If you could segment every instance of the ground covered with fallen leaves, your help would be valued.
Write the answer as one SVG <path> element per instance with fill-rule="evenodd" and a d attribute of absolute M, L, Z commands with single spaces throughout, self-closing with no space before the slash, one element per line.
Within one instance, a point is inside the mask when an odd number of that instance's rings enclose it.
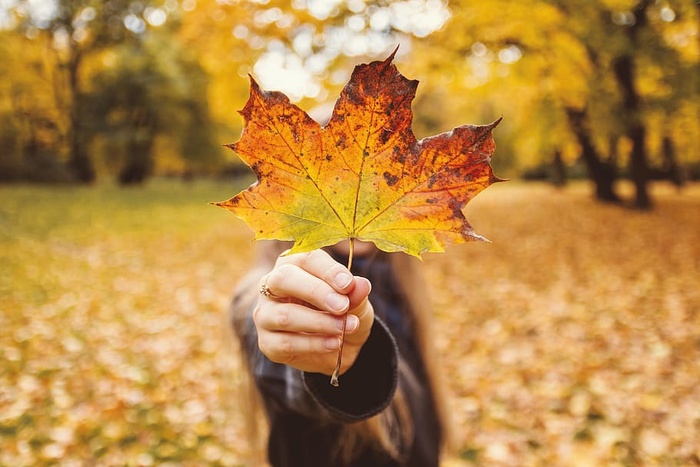
<path fill-rule="evenodd" d="M 661 185 L 654 189 L 656 210 L 646 213 L 593 203 L 587 185 L 575 185 L 564 190 L 511 182 L 491 187 L 469 204 L 466 214 L 478 232 L 493 242 L 450 247 L 449 253 L 426 256 L 427 289 L 436 305 L 435 332 L 451 397 L 458 451 L 444 466 L 700 466 L 700 187 L 690 187 L 680 193 Z M 250 231 L 241 221 L 207 202 L 224 200 L 248 183 L 156 181 L 141 189 L 125 190 L 107 185 L 92 188 L 0 186 L 0 466 L 61 465 L 245 465 L 246 444 L 238 405 L 238 368 L 225 323 L 225 307 L 232 287 L 251 262 Z"/>

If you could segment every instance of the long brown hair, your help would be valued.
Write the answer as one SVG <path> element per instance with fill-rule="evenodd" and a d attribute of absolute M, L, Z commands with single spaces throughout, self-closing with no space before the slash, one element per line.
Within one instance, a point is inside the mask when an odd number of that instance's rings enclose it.
<path fill-rule="evenodd" d="M 441 380 L 441 374 L 431 334 L 431 314 L 432 306 L 417 260 L 403 254 L 390 254 L 378 252 L 387 258 L 398 283 L 400 292 L 405 300 L 415 336 L 423 358 L 430 391 L 433 397 L 442 433 L 443 449 L 450 449 L 452 445 L 451 423 L 447 408 L 446 389 Z M 407 404 L 401 391 L 397 391 L 391 406 L 379 414 L 361 422 L 346 425 L 342 434 L 343 442 L 338 445 L 337 457 L 341 463 L 348 463 L 364 447 L 372 445 L 379 448 L 395 459 L 400 460 L 399 444 L 408 444 L 413 436 L 411 419 Z M 262 275 L 270 271 L 278 257 L 290 244 L 282 242 L 260 242 L 255 266 L 239 284 L 234 293 L 231 320 L 236 336 L 243 336 L 247 313 L 251 312 L 257 299 L 257 283 Z M 245 418 L 251 461 L 260 466 L 263 449 L 264 420 L 261 401 L 249 372 L 237 379 L 241 387 L 240 395 L 247 394 L 246 400 L 240 407 Z M 401 432 L 402 440 L 392 439 L 391 433 Z M 249 370 L 247 361 L 240 366 Z M 240 349 L 239 355 L 244 356 L 244 350 Z"/>

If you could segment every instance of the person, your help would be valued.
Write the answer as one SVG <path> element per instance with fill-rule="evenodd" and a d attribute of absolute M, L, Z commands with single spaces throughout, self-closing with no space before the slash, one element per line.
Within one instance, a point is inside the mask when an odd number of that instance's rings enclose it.
<path fill-rule="evenodd" d="M 256 397 L 261 402 L 267 421 L 267 460 L 273 467 L 356 466 L 361 467 L 438 466 L 442 449 L 450 437 L 446 403 L 430 337 L 430 304 L 415 259 L 400 253 L 384 253 L 369 243 L 355 241 L 352 272 L 347 269 L 348 245 L 343 243 L 325 249 L 296 254 L 285 254 L 290 243 L 264 240 L 254 267 L 238 285 L 231 300 L 230 317 Z M 338 388 L 329 383 L 336 364 L 345 313 L 347 318 Z"/>

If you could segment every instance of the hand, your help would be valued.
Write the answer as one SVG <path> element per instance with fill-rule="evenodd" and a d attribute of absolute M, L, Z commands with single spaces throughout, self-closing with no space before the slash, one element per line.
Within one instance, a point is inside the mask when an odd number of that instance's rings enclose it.
<path fill-rule="evenodd" d="M 332 374 L 335 367 L 345 312 L 347 319 L 341 374 L 351 367 L 369 335 L 374 319 L 374 311 L 367 297 L 372 287 L 367 279 L 354 276 L 341 264 L 321 249 L 310 252 L 280 257 L 271 271 L 260 280 L 260 287 L 265 286 L 269 292 L 269 296 L 261 295 L 253 315 L 258 334 L 258 344 L 261 351 L 272 361 L 288 365 L 303 371 Z"/>

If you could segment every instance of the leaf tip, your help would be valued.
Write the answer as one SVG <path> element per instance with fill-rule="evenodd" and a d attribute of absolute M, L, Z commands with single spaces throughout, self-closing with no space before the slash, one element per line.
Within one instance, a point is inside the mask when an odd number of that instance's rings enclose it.
<path fill-rule="evenodd" d="M 400 45 L 401 44 L 398 44 L 393 51 L 387 58 L 385 61 L 385 63 L 392 63 L 399 49 Z"/>
<path fill-rule="evenodd" d="M 498 183 L 505 182 L 509 181 L 511 179 L 505 178 L 501 178 L 492 173 L 490 177 L 489 183 L 490 182 L 492 184 Z"/>
<path fill-rule="evenodd" d="M 472 241 L 482 242 L 487 243 L 492 243 L 489 239 L 471 230 L 468 234 L 469 239 Z"/>
<path fill-rule="evenodd" d="M 260 87 L 258 83 L 255 79 L 251 74 L 248 74 L 250 85 L 251 96 L 254 94 L 258 95 L 262 94 L 261 88 Z"/>

